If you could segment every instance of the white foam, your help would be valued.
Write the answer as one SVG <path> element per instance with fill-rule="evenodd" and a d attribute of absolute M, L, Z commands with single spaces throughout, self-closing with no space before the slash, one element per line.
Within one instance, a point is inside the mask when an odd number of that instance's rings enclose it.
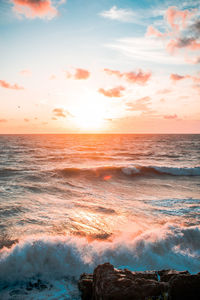
<path fill-rule="evenodd" d="M 191 272 L 199 272 L 200 268 L 200 228 L 196 227 L 184 228 L 170 225 L 166 225 L 161 228 L 145 232 L 133 239 L 129 237 L 118 237 L 112 242 L 103 242 L 95 241 L 88 243 L 84 238 L 70 237 L 49 237 L 31 238 L 21 242 L 10 249 L 3 248 L 0 253 L 0 282 L 9 282 L 22 281 L 37 276 L 46 280 L 56 279 L 57 280 L 66 276 L 78 278 L 81 273 L 86 272 L 92 272 L 95 266 L 108 261 L 118 267 L 127 267 L 133 270 L 147 270 L 169 268 L 173 268 L 179 270 L 183 270 L 187 269 Z"/>

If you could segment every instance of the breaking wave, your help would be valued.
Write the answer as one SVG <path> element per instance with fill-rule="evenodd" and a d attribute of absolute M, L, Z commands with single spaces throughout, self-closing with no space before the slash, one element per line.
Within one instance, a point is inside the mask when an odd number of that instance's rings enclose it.
<path fill-rule="evenodd" d="M 78 279 L 79 275 L 84 272 L 92 272 L 95 266 L 108 261 L 117 267 L 127 267 L 133 270 L 148 270 L 168 268 L 173 268 L 179 270 L 187 270 L 193 273 L 200 271 L 200 227 L 180 227 L 167 224 L 167 225 L 150 231 L 146 231 L 133 238 L 124 235 L 116 238 L 112 242 L 104 241 L 94 241 L 89 243 L 85 238 L 69 237 L 46 237 L 30 238 L 13 245 L 11 249 L 3 248 L 0 252 L 0 282 L 5 284 L 7 282 L 12 283 L 27 280 L 31 278 L 40 278 L 44 280 L 58 280 L 64 278 L 74 278 Z"/>
<path fill-rule="evenodd" d="M 73 176 L 84 175 L 89 176 L 91 175 L 95 177 L 99 177 L 107 175 L 111 175 L 115 176 L 119 175 L 136 176 L 136 175 L 141 176 L 159 176 L 163 175 L 180 176 L 200 176 L 200 166 L 194 167 L 177 167 L 155 166 L 144 166 L 137 165 L 133 166 L 104 166 L 88 168 L 66 168 L 58 170 L 55 170 L 56 173 L 65 176 Z"/>

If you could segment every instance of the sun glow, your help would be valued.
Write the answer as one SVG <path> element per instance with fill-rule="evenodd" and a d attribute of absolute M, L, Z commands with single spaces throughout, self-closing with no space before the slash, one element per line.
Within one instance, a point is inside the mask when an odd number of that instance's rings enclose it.
<path fill-rule="evenodd" d="M 80 103 L 79 104 L 78 106 L 74 107 L 72 113 L 74 118 L 74 122 L 77 127 L 82 130 L 92 131 L 100 129 L 103 129 L 106 123 L 106 105 L 102 102 L 101 102 L 96 99 L 87 99 Z"/>

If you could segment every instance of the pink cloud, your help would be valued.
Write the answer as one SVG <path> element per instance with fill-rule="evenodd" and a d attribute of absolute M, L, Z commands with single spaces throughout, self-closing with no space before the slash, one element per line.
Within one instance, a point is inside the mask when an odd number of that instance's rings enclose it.
<path fill-rule="evenodd" d="M 121 92 L 122 91 L 126 90 L 125 89 L 123 86 L 119 86 L 108 90 L 106 90 L 102 88 L 101 88 L 97 91 L 105 96 L 110 97 L 121 97 L 123 96 Z"/>
<path fill-rule="evenodd" d="M 58 13 L 57 9 L 52 5 L 52 1 L 50 0 L 12 0 L 12 1 L 14 5 L 14 11 L 20 14 L 22 14 L 26 16 L 28 18 L 34 18 L 38 17 L 43 18 L 48 17 L 46 18 L 51 18 L 55 17 Z"/>
<path fill-rule="evenodd" d="M 158 89 L 157 94 L 166 94 L 171 92 L 171 90 L 169 89 L 161 89 L 163 90 L 159 90 Z"/>
<path fill-rule="evenodd" d="M 158 30 L 152 26 L 148 26 L 146 34 L 146 36 L 152 36 L 161 37 L 165 35 Z"/>
<path fill-rule="evenodd" d="M 12 85 L 9 83 L 3 80 L 0 80 L 0 86 L 4 88 L 18 90 L 23 90 L 24 88 L 25 87 L 21 87 L 16 84 Z"/>
<path fill-rule="evenodd" d="M 177 30 L 181 30 L 180 29 L 185 27 L 188 20 L 192 17 L 194 13 L 189 11 L 190 10 L 179 10 L 175 7 L 169 7 L 166 12 L 166 19 L 168 23 L 172 28 L 173 29 L 179 31 Z"/>
<path fill-rule="evenodd" d="M 128 109 L 126 110 L 133 111 L 147 111 L 151 110 L 149 108 L 150 100 L 152 99 L 148 96 L 141 98 L 137 100 L 133 103 L 134 102 L 127 103 Z"/>
<path fill-rule="evenodd" d="M 170 77 L 171 80 L 174 81 L 178 81 L 189 77 L 187 76 L 188 75 L 184 76 L 176 74 L 171 74 Z"/>
<path fill-rule="evenodd" d="M 177 81 L 184 79 L 191 79 L 193 82 L 198 83 L 200 82 L 200 76 L 184 75 L 175 74 L 171 74 L 170 77 L 171 80 L 176 82 Z"/>
<path fill-rule="evenodd" d="M 164 115 L 164 119 L 177 119 L 179 117 L 175 114 L 173 115 Z"/>
<path fill-rule="evenodd" d="M 150 79 L 151 75 L 151 73 L 149 72 L 146 73 L 141 70 L 140 70 L 137 72 L 125 72 L 123 73 L 117 70 L 105 69 L 103 70 L 109 75 L 114 75 L 120 78 L 123 78 L 127 81 L 131 83 L 144 84 Z"/>

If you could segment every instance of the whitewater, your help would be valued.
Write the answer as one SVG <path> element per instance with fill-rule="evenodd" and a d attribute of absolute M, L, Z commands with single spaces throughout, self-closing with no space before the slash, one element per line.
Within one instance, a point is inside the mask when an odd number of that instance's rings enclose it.
<path fill-rule="evenodd" d="M 119 268 L 128 268 L 135 271 L 167 269 L 186 270 L 195 273 L 200 271 L 200 135 L 156 135 L 90 134 L 86 135 L 0 135 L 0 299 L 81 299 L 76 283 L 82 272 L 92 272 L 99 263 L 109 262 Z"/>

